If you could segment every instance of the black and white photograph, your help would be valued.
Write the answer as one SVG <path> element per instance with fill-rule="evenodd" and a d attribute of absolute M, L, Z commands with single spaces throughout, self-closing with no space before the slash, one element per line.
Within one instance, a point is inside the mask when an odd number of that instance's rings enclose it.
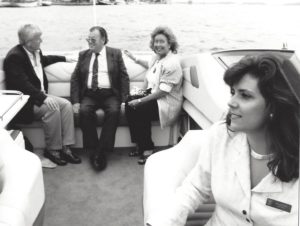
<path fill-rule="evenodd" d="M 0 226 L 296 226 L 300 225 L 299 197 L 300 105 L 300 0 L 0 0 Z"/>

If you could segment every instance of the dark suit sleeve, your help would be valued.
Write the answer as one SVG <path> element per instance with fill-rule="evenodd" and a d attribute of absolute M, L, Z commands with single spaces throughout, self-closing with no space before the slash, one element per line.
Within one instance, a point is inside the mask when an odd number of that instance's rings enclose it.
<path fill-rule="evenodd" d="M 122 56 L 122 52 L 120 51 L 119 50 L 118 59 L 119 71 L 120 75 L 121 87 L 121 101 L 124 102 L 125 102 L 129 93 L 129 78 L 126 67 L 125 66 Z"/>
<path fill-rule="evenodd" d="M 41 59 L 43 67 L 45 67 L 52 64 L 59 62 L 65 62 L 66 60 L 67 59 L 63 56 L 49 55 L 47 55 L 45 56 L 41 54 Z"/>
<path fill-rule="evenodd" d="M 81 57 L 82 59 L 80 52 L 79 55 L 77 63 L 73 73 L 72 72 L 71 79 L 71 91 L 70 89 L 71 96 L 71 100 L 72 104 L 79 103 L 80 103 L 80 92 L 81 88 L 80 81 L 80 66 L 79 66 L 81 62 Z"/>
<path fill-rule="evenodd" d="M 30 98 L 33 100 L 34 104 L 38 105 L 38 106 L 42 105 L 45 99 L 46 99 L 46 95 L 34 86 L 30 81 L 27 72 L 22 65 L 24 65 L 24 58 L 20 56 L 16 55 L 10 55 L 5 59 L 4 64 L 4 69 L 7 76 L 6 77 L 9 89 L 15 89 L 20 91 L 27 95 L 30 95 Z"/>

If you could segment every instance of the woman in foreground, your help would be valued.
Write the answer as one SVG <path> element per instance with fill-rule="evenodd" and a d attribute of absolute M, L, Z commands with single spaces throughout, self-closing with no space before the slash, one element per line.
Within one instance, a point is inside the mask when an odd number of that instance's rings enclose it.
<path fill-rule="evenodd" d="M 149 219 L 148 225 L 157 226 L 174 226 L 185 225 L 188 214 L 196 210 L 199 204 L 205 203 L 212 194 L 216 203 L 215 212 L 205 226 L 241 226 L 245 225 L 264 226 L 296 226 L 298 221 L 298 183 L 299 171 L 298 167 L 299 159 L 298 149 L 299 145 L 299 113 L 296 99 L 284 78 L 281 57 L 269 55 L 251 56 L 245 57 L 225 72 L 224 81 L 230 86 L 232 96 L 228 104 L 229 110 L 226 121 L 217 123 L 207 130 L 207 139 L 202 143 L 198 162 L 180 188 L 178 188 L 172 202 L 160 208 L 156 215 Z"/>

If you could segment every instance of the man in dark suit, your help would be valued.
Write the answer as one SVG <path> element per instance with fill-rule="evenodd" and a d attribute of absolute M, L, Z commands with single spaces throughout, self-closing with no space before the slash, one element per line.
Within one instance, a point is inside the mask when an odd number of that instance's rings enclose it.
<path fill-rule="evenodd" d="M 7 89 L 14 90 L 18 90 L 31 97 L 28 102 L 17 116 L 16 121 L 23 123 L 29 123 L 36 119 L 42 119 L 45 136 L 46 148 L 44 155 L 58 165 L 64 165 L 68 162 L 73 163 L 80 163 L 81 159 L 72 153 L 70 146 L 75 143 L 74 130 L 74 123 L 72 106 L 70 102 L 63 98 L 47 94 L 48 88 L 48 82 L 44 71 L 44 67 L 57 62 L 66 61 L 66 58 L 62 56 L 44 56 L 39 48 L 42 41 L 41 37 L 42 33 L 38 26 L 31 24 L 25 24 L 19 28 L 18 35 L 20 44 L 12 48 L 8 53 L 4 61 L 4 69 L 6 76 Z"/>
<path fill-rule="evenodd" d="M 98 171 L 105 169 L 107 163 L 105 153 L 114 150 L 115 135 L 118 124 L 121 103 L 126 100 L 129 90 L 129 80 L 126 68 L 123 60 L 121 50 L 105 46 L 108 40 L 106 29 L 96 26 L 91 28 L 87 41 L 90 48 L 79 53 L 79 57 L 77 65 L 72 75 L 71 82 L 71 100 L 73 104 L 74 113 L 80 113 L 80 124 L 83 135 L 83 143 L 84 147 L 90 154 L 92 166 Z M 100 108 L 105 112 L 104 121 L 100 138 L 98 140 L 96 116 L 95 111 Z"/>

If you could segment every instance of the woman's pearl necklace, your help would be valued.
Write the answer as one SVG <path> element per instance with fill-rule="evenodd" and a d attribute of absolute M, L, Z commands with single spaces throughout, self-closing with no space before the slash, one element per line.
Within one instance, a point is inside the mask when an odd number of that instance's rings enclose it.
<path fill-rule="evenodd" d="M 251 149 L 250 153 L 253 158 L 257 160 L 269 160 L 273 158 L 274 154 L 274 153 L 269 154 L 265 155 L 263 155 L 259 154 L 252 149 Z"/>

